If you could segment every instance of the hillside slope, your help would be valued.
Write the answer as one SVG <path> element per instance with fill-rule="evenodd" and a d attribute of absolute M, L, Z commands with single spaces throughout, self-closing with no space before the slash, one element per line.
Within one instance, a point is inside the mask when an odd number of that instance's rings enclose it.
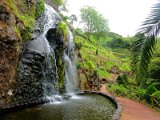
<path fill-rule="evenodd" d="M 128 55 L 126 57 L 126 54 L 129 54 L 128 50 L 126 49 L 120 49 L 119 51 L 121 50 L 121 52 L 114 52 L 109 48 L 108 47 L 104 47 L 100 45 L 99 46 L 96 44 L 96 40 L 93 39 L 87 40 L 83 37 L 81 36 L 76 36 L 75 39 L 76 49 L 77 47 L 78 61 L 77 65 L 78 67 L 78 71 L 79 85 L 82 90 L 90 90 L 90 89 L 94 90 L 98 90 L 100 86 L 100 83 L 105 82 L 112 82 L 116 81 L 117 77 L 120 75 L 127 75 L 131 76 L 130 68 L 129 63 L 129 59 Z M 98 55 L 96 52 L 98 49 Z"/>

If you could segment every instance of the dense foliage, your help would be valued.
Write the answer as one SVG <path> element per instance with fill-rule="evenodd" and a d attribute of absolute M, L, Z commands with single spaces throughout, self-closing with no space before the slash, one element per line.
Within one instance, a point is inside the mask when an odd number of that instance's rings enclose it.
<path fill-rule="evenodd" d="M 126 41 L 122 38 L 118 38 L 116 39 L 111 40 L 113 41 L 108 41 L 107 44 L 108 47 L 113 48 L 129 48 L 130 45 L 129 45 L 128 41 Z"/>

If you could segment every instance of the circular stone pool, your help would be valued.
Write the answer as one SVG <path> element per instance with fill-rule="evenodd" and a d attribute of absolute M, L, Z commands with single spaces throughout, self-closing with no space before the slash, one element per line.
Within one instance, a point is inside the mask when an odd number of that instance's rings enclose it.
<path fill-rule="evenodd" d="M 26 109 L 21 110 L 14 112 L 9 113 L 4 115 L 0 117 L 1 119 L 2 120 L 111 120 L 114 113 L 116 109 L 116 107 L 110 100 L 103 96 L 94 94 L 83 94 L 85 95 L 80 95 L 71 97 L 69 100 L 65 100 L 62 102 L 57 102 L 50 104 L 41 105 L 37 107 Z"/>

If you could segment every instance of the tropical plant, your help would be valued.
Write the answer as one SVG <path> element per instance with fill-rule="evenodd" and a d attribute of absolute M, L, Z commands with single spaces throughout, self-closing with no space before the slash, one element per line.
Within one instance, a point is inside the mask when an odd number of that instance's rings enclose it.
<path fill-rule="evenodd" d="M 146 80 L 145 78 L 147 75 L 148 66 L 151 60 L 152 56 L 155 46 L 157 39 L 157 37 L 160 31 L 160 3 L 158 3 L 152 7 L 152 11 L 151 12 L 144 22 L 143 22 L 142 26 L 138 31 L 136 36 L 136 40 L 133 42 L 132 51 L 132 63 L 133 69 L 136 73 L 136 79 L 138 83 L 143 86 L 145 84 Z"/>

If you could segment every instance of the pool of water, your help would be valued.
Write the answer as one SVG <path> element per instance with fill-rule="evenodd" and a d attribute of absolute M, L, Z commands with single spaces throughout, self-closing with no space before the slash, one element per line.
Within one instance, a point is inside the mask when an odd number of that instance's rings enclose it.
<path fill-rule="evenodd" d="M 65 100 L 62 102 L 56 102 L 51 104 L 47 104 L 32 108 L 25 109 L 14 112 L 12 112 L 2 116 L 0 116 L 0 120 L 111 120 L 115 110 L 116 110 L 116 108 L 114 104 L 111 101 L 104 97 L 100 95 L 92 94 L 86 94 L 84 95 L 74 96 L 69 99 L 70 100 Z"/>

